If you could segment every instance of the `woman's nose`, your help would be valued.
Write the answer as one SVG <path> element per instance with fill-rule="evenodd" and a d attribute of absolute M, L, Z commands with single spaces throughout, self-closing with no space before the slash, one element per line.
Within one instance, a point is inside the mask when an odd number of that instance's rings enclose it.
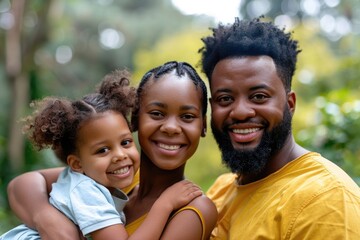
<path fill-rule="evenodd" d="M 162 125 L 161 124 L 160 131 L 169 135 L 172 135 L 181 133 L 181 127 L 178 121 L 175 117 L 171 117 L 167 119 L 166 120 Z"/>

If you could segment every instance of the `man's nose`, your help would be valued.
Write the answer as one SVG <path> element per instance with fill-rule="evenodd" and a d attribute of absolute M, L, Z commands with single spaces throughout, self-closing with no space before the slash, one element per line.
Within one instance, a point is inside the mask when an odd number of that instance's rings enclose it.
<path fill-rule="evenodd" d="M 256 112 L 252 103 L 247 100 L 238 100 L 233 104 L 233 108 L 231 110 L 229 117 L 238 120 L 245 120 L 249 118 L 255 117 L 256 113 Z"/>

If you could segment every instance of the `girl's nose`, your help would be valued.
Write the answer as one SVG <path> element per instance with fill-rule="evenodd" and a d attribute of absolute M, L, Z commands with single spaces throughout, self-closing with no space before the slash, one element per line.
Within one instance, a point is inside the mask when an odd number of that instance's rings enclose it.
<path fill-rule="evenodd" d="M 126 153 L 121 149 L 118 149 L 112 158 L 112 162 L 115 163 L 118 161 L 121 161 L 126 159 L 127 157 Z"/>

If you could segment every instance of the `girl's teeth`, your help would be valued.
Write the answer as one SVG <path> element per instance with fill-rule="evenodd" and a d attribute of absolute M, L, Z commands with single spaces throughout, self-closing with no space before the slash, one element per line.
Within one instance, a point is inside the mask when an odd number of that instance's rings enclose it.
<path fill-rule="evenodd" d="M 128 166 L 123 168 L 122 168 L 112 172 L 114 174 L 123 174 L 129 171 L 129 167 Z"/>

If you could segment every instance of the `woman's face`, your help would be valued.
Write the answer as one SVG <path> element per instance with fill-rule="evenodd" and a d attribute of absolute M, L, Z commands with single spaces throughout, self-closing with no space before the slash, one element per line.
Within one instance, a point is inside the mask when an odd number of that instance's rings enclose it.
<path fill-rule="evenodd" d="M 159 168 L 166 170 L 172 170 L 184 165 L 189 158 L 193 155 L 197 148 L 201 134 L 205 127 L 206 121 L 202 115 L 202 94 L 200 88 L 196 88 L 195 84 L 186 75 L 181 77 L 176 76 L 173 71 L 155 80 L 151 79 L 146 83 L 140 100 L 139 121 L 138 135 L 140 145 L 142 150 L 153 163 Z"/>

